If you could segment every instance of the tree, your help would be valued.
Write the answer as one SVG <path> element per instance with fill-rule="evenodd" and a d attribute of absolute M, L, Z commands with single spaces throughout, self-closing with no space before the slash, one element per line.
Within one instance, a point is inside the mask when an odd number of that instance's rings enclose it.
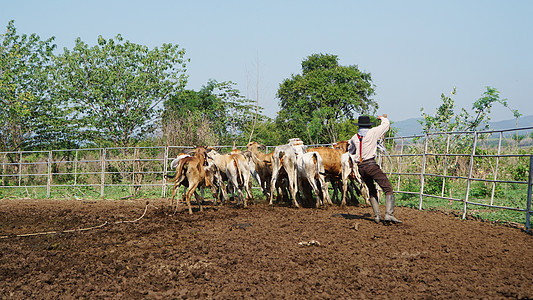
<path fill-rule="evenodd" d="M 378 107 L 377 103 L 371 98 L 374 94 L 374 88 L 370 73 L 361 72 L 356 65 L 346 66 L 339 66 L 337 55 L 323 54 L 313 54 L 305 59 L 302 63 L 302 75 L 292 75 L 290 79 L 285 79 L 280 86 L 276 96 L 280 99 L 280 110 L 276 119 L 276 123 L 284 134 L 282 140 L 293 137 L 300 137 L 308 143 L 336 142 L 339 136 L 339 124 L 354 118 L 354 112 L 369 114 L 374 112 Z"/>
<path fill-rule="evenodd" d="M 57 99 L 53 97 L 54 92 L 50 77 L 53 67 L 53 51 L 57 45 L 53 44 L 54 36 L 43 42 L 37 34 L 25 35 L 18 35 L 13 21 L 9 21 L 6 32 L 0 37 L 0 108 L 0 151 L 12 151 L 36 148 L 50 148 L 64 146 L 69 143 L 68 108 Z"/>
<path fill-rule="evenodd" d="M 198 91 L 190 90 L 183 90 L 170 97 L 164 103 L 164 110 L 162 116 L 163 137 L 167 145 L 215 145 L 219 143 L 220 137 L 226 135 L 226 129 L 224 124 L 218 121 L 226 119 L 226 115 L 223 102 L 213 93 L 218 82 L 211 80 Z"/>
<path fill-rule="evenodd" d="M 437 109 L 434 117 L 425 113 L 423 108 L 421 109 L 423 120 L 419 121 L 423 128 L 424 133 L 439 132 L 464 131 L 469 131 L 488 130 L 491 110 L 494 103 L 499 103 L 510 110 L 515 118 L 518 118 L 522 115 L 516 110 L 511 109 L 508 105 L 508 99 L 500 99 L 498 90 L 487 86 L 485 91 L 481 97 L 473 103 L 472 108 L 474 114 L 472 116 L 466 109 L 462 109 L 460 114 L 456 114 L 454 110 L 455 106 L 454 101 L 451 97 L 441 94 L 442 103 Z M 454 88 L 450 95 L 456 95 L 456 89 Z"/>
<path fill-rule="evenodd" d="M 490 112 L 494 103 L 499 103 L 508 108 L 507 99 L 500 99 L 499 92 L 495 89 L 488 86 L 482 96 L 472 104 L 473 115 L 463 108 L 459 114 L 455 113 L 455 106 L 454 101 L 451 96 L 441 95 L 442 104 L 438 107 L 434 117 L 425 113 L 423 108 L 421 109 L 423 120 L 419 121 L 422 126 L 423 132 L 427 134 L 441 132 L 465 132 L 485 130 L 489 129 Z M 433 136 L 427 141 L 431 142 L 431 148 L 439 153 L 452 152 L 466 152 L 471 150 L 473 135 L 467 134 L 460 134 L 446 135 L 438 134 Z M 513 113 L 515 117 L 520 117 L 518 111 L 510 109 Z M 438 162 L 443 160 L 437 156 L 432 159 Z M 481 139 L 488 137 L 488 134 L 477 136 Z M 456 94 L 455 87 L 451 93 L 452 96 Z"/>
<path fill-rule="evenodd" d="M 167 139 L 167 143 L 186 145 L 201 144 L 206 145 L 236 143 L 243 143 L 245 134 L 250 131 L 253 121 L 255 107 L 251 104 L 251 100 L 247 99 L 241 95 L 239 90 L 235 89 L 232 82 L 219 82 L 211 79 L 200 91 L 184 90 L 169 98 L 164 104 L 165 108 L 162 119 L 164 130 L 163 134 Z M 183 128 L 194 133 L 177 132 L 178 128 Z M 178 134 L 178 139 L 171 137 Z"/>
<path fill-rule="evenodd" d="M 97 45 L 90 47 L 78 38 L 72 50 L 64 49 L 64 53 L 57 58 L 57 66 L 56 79 L 60 86 L 62 99 L 69 102 L 74 111 L 85 139 L 98 144 L 112 143 L 116 146 L 130 146 L 134 141 L 150 135 L 157 126 L 162 110 L 160 103 L 184 87 L 186 83 L 185 68 L 188 61 L 183 58 L 185 51 L 176 45 L 166 44 L 153 49 L 126 41 L 125 42 L 120 34 L 113 39 L 106 40 L 100 36 Z"/>
<path fill-rule="evenodd" d="M 235 83 L 231 82 L 223 82 L 217 86 L 219 93 L 218 95 L 225 105 L 227 114 L 226 125 L 230 134 L 230 138 L 234 148 L 237 143 L 242 144 L 247 144 L 247 137 L 254 127 L 254 120 L 258 118 L 259 113 L 262 109 L 251 100 L 241 95 L 240 91 L 234 87 Z"/>

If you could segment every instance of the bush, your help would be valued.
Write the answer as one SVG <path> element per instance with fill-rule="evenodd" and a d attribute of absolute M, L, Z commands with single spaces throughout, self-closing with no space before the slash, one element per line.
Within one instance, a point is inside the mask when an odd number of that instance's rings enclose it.
<path fill-rule="evenodd" d="M 431 176 L 426 176 L 425 178 L 424 193 L 427 194 L 436 195 L 440 195 L 442 191 L 442 187 L 444 179 L 443 177 Z M 449 184 L 447 180 L 445 183 L 445 192 L 449 189 Z"/>
<path fill-rule="evenodd" d="M 489 189 L 487 183 L 477 181 L 472 183 L 470 190 L 470 195 L 477 198 L 484 198 L 490 195 L 491 194 L 491 190 Z"/>
<path fill-rule="evenodd" d="M 511 173 L 514 180 L 517 181 L 526 181 L 528 180 L 529 170 L 529 165 L 522 162 L 524 161 L 522 159 L 518 164 L 511 169 Z"/>

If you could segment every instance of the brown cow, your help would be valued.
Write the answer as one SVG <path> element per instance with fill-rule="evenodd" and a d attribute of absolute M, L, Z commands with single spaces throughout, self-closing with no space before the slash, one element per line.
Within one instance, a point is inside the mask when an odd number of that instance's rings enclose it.
<path fill-rule="evenodd" d="M 348 179 L 342 176 L 343 167 L 341 158 L 343 154 L 347 152 L 348 148 L 348 141 L 339 141 L 333 145 L 335 148 L 325 147 L 319 147 L 308 149 L 308 152 L 314 151 L 319 153 L 322 158 L 324 166 L 326 177 L 332 184 L 334 188 L 334 199 L 338 198 L 337 197 L 337 187 L 341 185 L 341 191 L 344 196 L 346 192 L 347 184 L 345 184 L 341 181 Z M 346 205 L 345 197 L 342 197 L 341 206 Z"/>
<path fill-rule="evenodd" d="M 270 153 L 266 154 L 262 152 L 266 147 L 256 142 L 252 141 L 247 144 L 247 150 L 251 153 L 251 157 L 255 165 L 256 172 L 258 173 L 260 180 L 260 184 L 263 194 L 267 197 L 269 197 L 270 190 L 270 186 L 272 174 L 272 158 L 274 151 Z"/>
<path fill-rule="evenodd" d="M 192 214 L 192 210 L 190 200 L 194 192 L 201 212 L 203 209 L 201 203 L 195 189 L 199 186 L 212 187 L 211 183 L 206 175 L 206 171 L 204 166 L 206 162 L 206 155 L 207 151 L 205 147 L 201 147 L 196 147 L 194 155 L 180 159 L 176 168 L 176 172 L 174 176 L 165 175 L 165 178 L 174 183 L 171 199 L 171 204 L 175 196 L 176 192 L 180 185 L 184 185 L 188 187 L 184 195 L 188 206 L 189 214 Z"/>

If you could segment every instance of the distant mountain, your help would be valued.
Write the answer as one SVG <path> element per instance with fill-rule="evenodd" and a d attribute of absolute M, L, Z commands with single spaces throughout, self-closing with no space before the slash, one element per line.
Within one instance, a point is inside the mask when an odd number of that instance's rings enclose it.
<path fill-rule="evenodd" d="M 417 135 L 422 134 L 422 126 L 418 121 L 422 120 L 422 118 L 412 118 L 405 120 L 401 121 L 393 122 L 391 126 L 395 131 L 397 136 L 406 136 Z M 533 115 L 518 117 L 518 126 L 515 119 L 504 120 L 500 121 L 493 122 L 489 122 L 490 129 L 495 130 L 512 129 L 518 127 L 518 128 L 527 127 L 533 127 Z"/>
<path fill-rule="evenodd" d="M 399 136 L 408 136 L 420 134 L 422 133 L 422 127 L 420 123 L 418 121 L 422 120 L 422 118 L 412 118 L 407 120 L 399 121 L 393 121 L 391 125 L 396 134 L 394 135 Z"/>
<path fill-rule="evenodd" d="M 517 124 L 515 119 L 499 121 L 495 122 L 489 122 L 491 130 L 492 129 L 497 130 L 504 129 L 508 129 L 526 127 L 532 127 L 533 125 L 533 115 L 528 115 L 530 116 L 523 116 L 519 118 L 518 117 L 518 122 Z"/>

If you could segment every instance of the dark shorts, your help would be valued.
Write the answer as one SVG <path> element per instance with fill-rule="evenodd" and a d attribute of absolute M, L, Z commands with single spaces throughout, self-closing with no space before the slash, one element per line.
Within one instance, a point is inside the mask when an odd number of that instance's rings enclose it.
<path fill-rule="evenodd" d="M 361 177 L 367 186 L 369 190 L 369 194 L 378 200 L 376 187 L 374 183 L 375 182 L 380 186 L 383 191 L 385 195 L 393 195 L 393 189 L 388 178 L 383 172 L 379 166 L 375 161 L 371 161 L 367 162 L 366 161 L 358 166 Z"/>

